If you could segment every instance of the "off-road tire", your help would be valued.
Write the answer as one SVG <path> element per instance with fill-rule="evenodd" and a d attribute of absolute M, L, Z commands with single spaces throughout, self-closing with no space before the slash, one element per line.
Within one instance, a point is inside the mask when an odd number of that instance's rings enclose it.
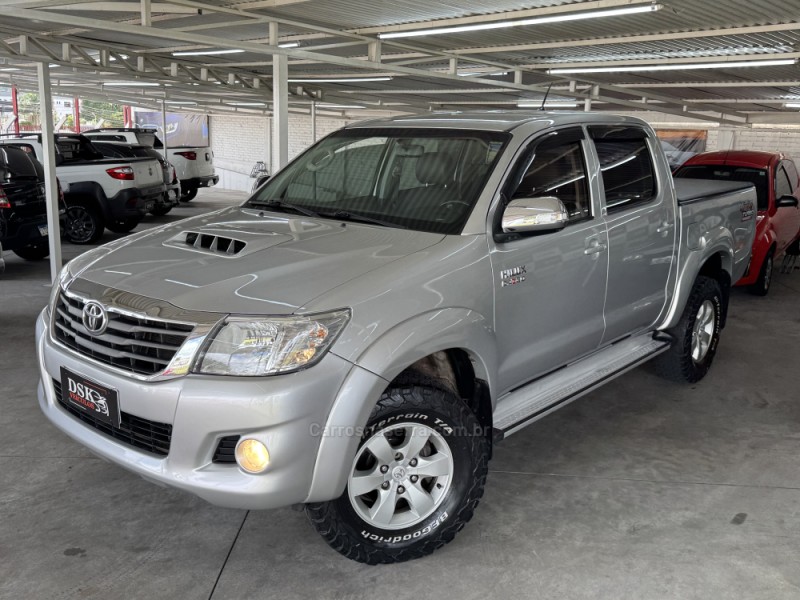
<path fill-rule="evenodd" d="M 141 221 L 141 219 L 136 217 L 130 217 L 125 219 L 117 221 L 113 221 L 106 224 L 106 228 L 115 233 L 127 233 L 133 230 Z"/>
<path fill-rule="evenodd" d="M 48 257 L 50 252 L 48 243 L 42 244 L 33 244 L 13 250 L 14 253 L 21 258 L 28 261 L 34 261 L 41 260 Z"/>
<path fill-rule="evenodd" d="M 766 296 L 769 291 L 774 273 L 774 248 L 771 248 L 764 259 L 757 279 L 755 283 L 748 287 L 748 291 L 753 294 L 759 296 Z"/>
<path fill-rule="evenodd" d="M 385 391 L 372 412 L 360 445 L 364 445 L 374 434 L 402 421 L 429 426 L 444 438 L 453 458 L 453 472 L 450 487 L 437 508 L 424 520 L 405 529 L 379 529 L 360 517 L 352 506 L 347 487 L 340 498 L 331 501 L 306 505 L 306 512 L 313 526 L 331 547 L 349 559 L 368 564 L 381 564 L 401 562 L 426 556 L 450 542 L 471 518 L 483 493 L 488 467 L 488 441 L 476 417 L 459 397 L 445 389 L 411 383 L 398 383 Z"/>
<path fill-rule="evenodd" d="M 80 245 L 96 243 L 102 236 L 105 226 L 102 214 L 92 203 L 84 201 L 69 202 L 66 211 L 66 219 L 65 236 L 69 242 Z M 74 225 L 76 218 L 81 220 L 82 226 L 79 228 Z"/>
<path fill-rule="evenodd" d="M 716 280 L 705 276 L 698 276 L 688 299 L 681 319 L 677 325 L 668 332 L 675 340 L 670 349 L 654 359 L 653 365 L 657 373 L 666 379 L 684 383 L 694 383 L 700 381 L 709 370 L 716 352 L 720 335 L 723 301 L 720 285 Z M 708 300 L 713 305 L 714 317 L 713 333 L 707 351 L 700 361 L 696 361 L 692 356 L 692 341 L 695 324 L 700 308 Z"/>

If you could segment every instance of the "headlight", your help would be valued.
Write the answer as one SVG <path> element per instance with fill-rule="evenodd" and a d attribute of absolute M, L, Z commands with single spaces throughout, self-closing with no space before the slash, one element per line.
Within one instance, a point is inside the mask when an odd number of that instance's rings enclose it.
<path fill-rule="evenodd" d="M 351 311 L 345 309 L 328 313 L 312 315 L 259 319 L 244 317 L 228 317 L 210 341 L 194 370 L 198 373 L 219 375 L 258 376 L 287 373 L 311 366 L 321 359 L 349 320 Z"/>

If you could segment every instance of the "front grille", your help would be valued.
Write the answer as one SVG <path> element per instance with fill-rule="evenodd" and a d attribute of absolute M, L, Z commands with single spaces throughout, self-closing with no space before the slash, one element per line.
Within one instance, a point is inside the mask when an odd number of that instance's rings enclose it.
<path fill-rule="evenodd" d="M 154 320 L 143 316 L 135 317 L 108 309 L 108 328 L 103 334 L 94 336 L 89 333 L 82 323 L 83 300 L 71 297 L 61 292 L 56 302 L 54 318 L 54 335 L 59 342 L 79 353 L 103 363 L 142 375 L 154 375 L 164 370 L 193 329 L 192 325 Z"/>
<path fill-rule="evenodd" d="M 58 380 L 53 380 L 57 402 L 72 416 L 100 432 L 108 436 L 155 455 L 160 456 L 168 455 L 171 441 L 172 425 L 148 420 L 121 411 L 121 422 L 119 427 L 115 427 L 90 415 L 76 408 L 63 399 L 61 384 Z"/>
<path fill-rule="evenodd" d="M 234 452 L 237 444 L 241 436 L 237 435 L 222 437 L 218 444 L 212 460 L 213 463 L 224 464 L 235 464 L 236 462 Z"/>

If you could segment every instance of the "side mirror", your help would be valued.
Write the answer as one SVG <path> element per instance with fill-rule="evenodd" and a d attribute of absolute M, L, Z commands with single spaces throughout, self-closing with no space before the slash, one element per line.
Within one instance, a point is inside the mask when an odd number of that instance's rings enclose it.
<path fill-rule="evenodd" d="M 541 197 L 513 199 L 506 207 L 502 217 L 501 226 L 504 233 L 528 233 L 560 230 L 567 224 L 569 216 L 567 209 L 561 200 L 554 196 L 545 196 Z"/>
<path fill-rule="evenodd" d="M 777 205 L 778 208 L 785 207 L 790 207 L 797 208 L 799 203 L 797 197 L 790 195 L 786 195 L 778 199 Z"/>

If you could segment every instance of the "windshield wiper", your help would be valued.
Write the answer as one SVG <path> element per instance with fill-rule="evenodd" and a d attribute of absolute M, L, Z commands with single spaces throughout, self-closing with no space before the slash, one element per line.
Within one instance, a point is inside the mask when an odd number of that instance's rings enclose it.
<path fill-rule="evenodd" d="M 283 201 L 273 200 L 271 201 L 250 201 L 248 204 L 249 207 L 264 207 L 269 209 L 286 210 L 292 211 L 311 217 L 320 217 L 320 214 L 308 208 Z"/>
<path fill-rule="evenodd" d="M 321 216 L 348 221 L 360 222 L 379 225 L 387 227 L 406 229 L 406 227 L 399 224 L 356 213 L 341 210 L 333 213 L 320 214 Z"/>

